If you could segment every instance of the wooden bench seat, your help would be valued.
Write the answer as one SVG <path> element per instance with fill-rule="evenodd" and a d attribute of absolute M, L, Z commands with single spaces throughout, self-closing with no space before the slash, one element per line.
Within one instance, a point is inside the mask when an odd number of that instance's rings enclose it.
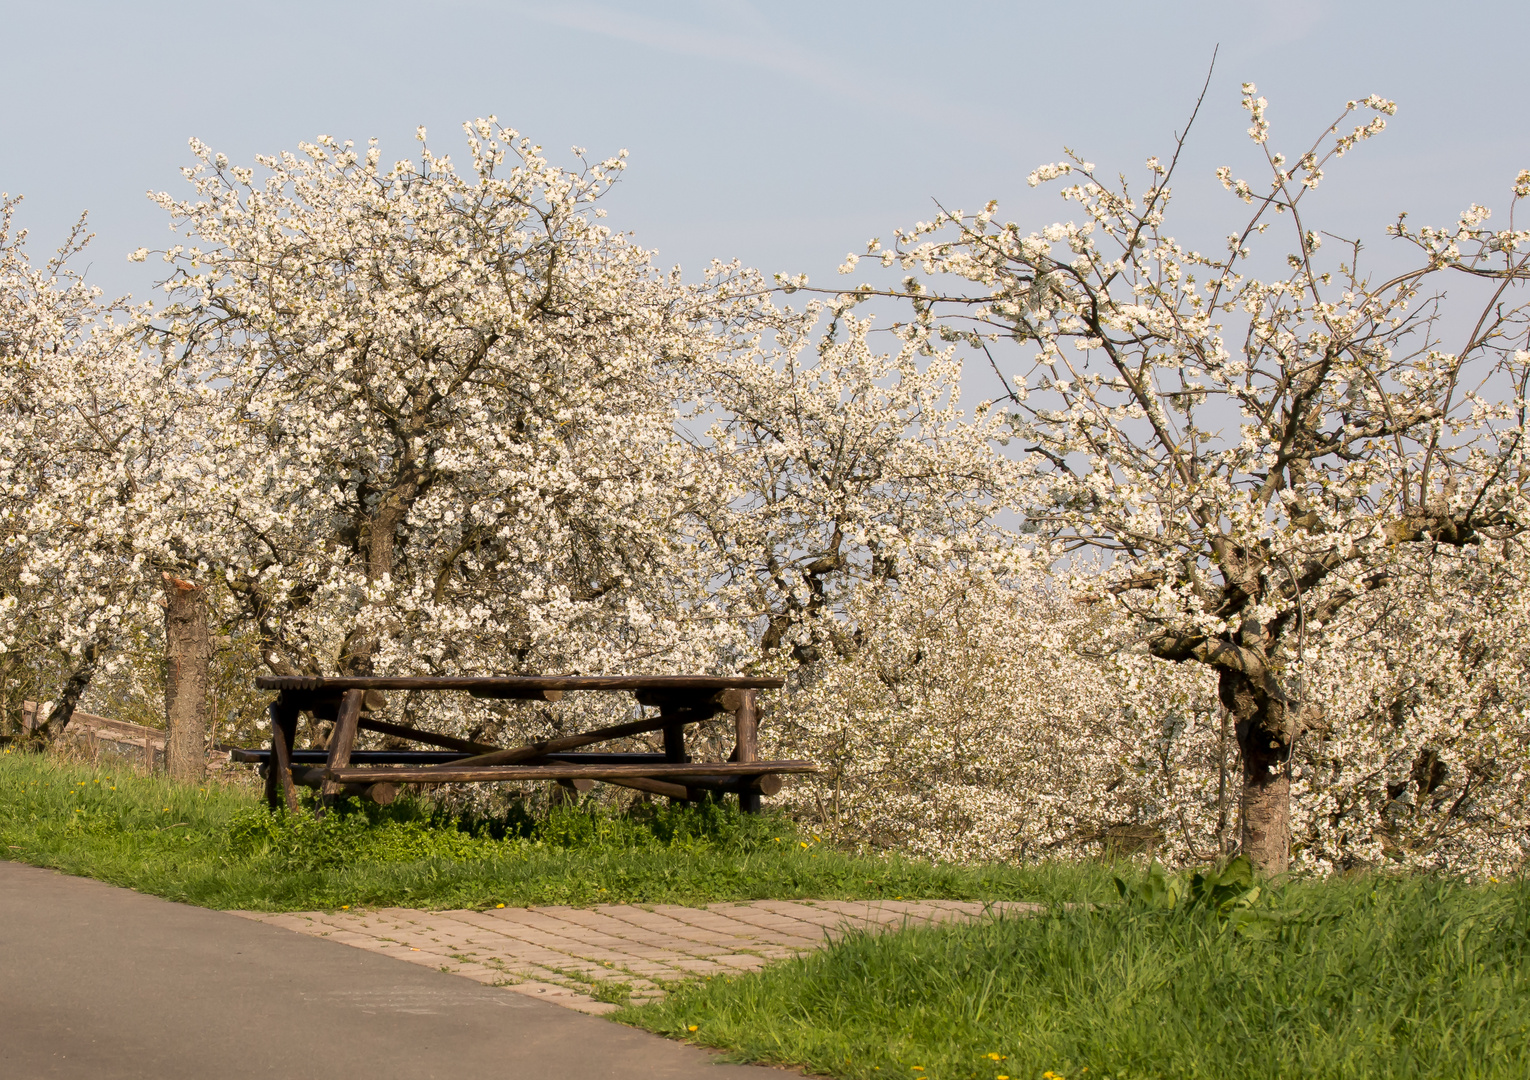
<path fill-rule="evenodd" d="M 279 693 L 270 710 L 273 742 L 265 751 L 235 751 L 231 758 L 265 764 L 267 801 L 297 809 L 296 786 L 318 787 L 327 799 L 354 794 L 389 803 L 401 784 L 552 781 L 586 791 L 597 780 L 689 802 L 718 792 L 736 793 L 743 811 L 758 812 L 760 796 L 778 793 L 782 775 L 816 772 L 811 761 L 759 761 L 757 750 L 757 691 L 782 687 L 783 679 L 674 675 L 669 676 L 261 677 L 256 686 Z M 643 707 L 657 707 L 659 715 L 514 747 L 498 747 L 388 722 L 369 715 L 380 692 L 466 692 L 480 699 L 558 701 L 566 692 L 631 692 Z M 733 713 L 737 741 L 728 762 L 692 762 L 685 750 L 685 728 L 721 712 Z M 294 749 L 298 714 L 304 711 L 335 724 L 326 751 Z M 664 753 L 583 752 L 582 747 L 652 732 L 663 732 Z M 352 751 L 358 731 L 371 731 L 441 749 Z"/>

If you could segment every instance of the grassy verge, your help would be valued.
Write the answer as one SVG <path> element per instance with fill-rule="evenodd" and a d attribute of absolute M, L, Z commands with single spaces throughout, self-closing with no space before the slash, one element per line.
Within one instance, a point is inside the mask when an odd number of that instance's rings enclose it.
<path fill-rule="evenodd" d="M 1125 902 L 1055 908 L 1047 915 L 852 937 L 825 950 L 754 974 L 679 987 L 666 1000 L 618 1015 L 627 1022 L 730 1051 L 737 1059 L 803 1065 L 813 1073 L 876 1080 L 1147 1080 L 1502 1078 L 1530 1077 L 1530 890 L 1524 882 L 1471 886 L 1421 878 L 1379 879 L 1293 883 L 1235 910 L 1142 900 L 1141 889 Z"/>
<path fill-rule="evenodd" d="M 619 816 L 570 808 L 541 821 L 459 823 L 437 819 L 419 806 L 404 803 L 325 817 L 270 815 L 253 792 L 221 785 L 190 787 L 127 770 L 103 771 L 46 757 L 0 753 L 0 858 L 46 866 L 206 907 L 278 910 L 394 905 L 430 908 L 621 902 L 704 903 L 765 898 L 880 898 L 1043 899 L 1076 891 L 1089 872 L 1069 867 L 949 867 L 908 860 L 854 857 L 824 847 L 780 817 L 743 817 L 726 806 L 656 810 L 644 816 Z"/>

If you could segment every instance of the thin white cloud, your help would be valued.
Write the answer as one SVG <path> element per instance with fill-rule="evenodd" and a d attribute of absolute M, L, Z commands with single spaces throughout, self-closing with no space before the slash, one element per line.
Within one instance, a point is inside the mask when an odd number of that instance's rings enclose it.
<path fill-rule="evenodd" d="M 866 106 L 883 106 L 896 101 L 899 108 L 925 119 L 946 115 L 932 104 L 910 99 L 909 90 L 861 67 L 848 64 L 845 58 L 805 48 L 779 32 L 748 0 L 710 0 L 696 5 L 705 19 L 692 21 L 656 17 L 596 3 L 508 3 L 480 0 L 469 5 L 550 25 L 636 44 L 675 54 L 736 63 L 775 73 L 839 98 Z"/>

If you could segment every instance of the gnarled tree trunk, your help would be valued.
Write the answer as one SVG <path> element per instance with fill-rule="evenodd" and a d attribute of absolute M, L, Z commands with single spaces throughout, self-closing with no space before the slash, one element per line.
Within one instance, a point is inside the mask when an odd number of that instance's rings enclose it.
<path fill-rule="evenodd" d="M 1235 719 L 1235 730 L 1242 757 L 1241 830 L 1240 849 L 1263 874 L 1283 874 L 1289 869 L 1291 836 L 1288 764 L 1296 736 L 1297 711 L 1271 676 L 1253 678 L 1241 671 L 1224 668 L 1219 673 L 1219 698 Z"/>
<path fill-rule="evenodd" d="M 173 778 L 190 782 L 201 781 L 205 776 L 208 702 L 210 683 L 211 640 L 208 625 L 204 589 L 167 573 L 163 575 L 166 597 L 166 659 L 165 710 L 167 731 L 166 758 L 167 771 Z"/>

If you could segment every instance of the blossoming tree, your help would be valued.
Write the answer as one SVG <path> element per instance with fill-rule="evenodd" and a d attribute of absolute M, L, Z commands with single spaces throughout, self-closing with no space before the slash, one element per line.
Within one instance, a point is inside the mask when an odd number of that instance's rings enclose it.
<path fill-rule="evenodd" d="M 166 386 L 162 368 L 135 348 L 131 332 L 136 313 L 119 302 L 108 302 L 69 267 L 88 241 L 82 219 L 53 257 L 38 267 L 27 258 L 24 234 L 13 229 L 14 199 L 0 204 L 0 460 L 0 534 L 4 538 L 3 629 L 7 686 L 20 685 L 53 702 L 36 727 L 36 737 L 48 740 L 63 730 L 100 667 L 121 664 L 120 646 L 126 634 L 153 629 L 160 616 L 156 576 L 166 567 L 180 569 L 184 548 L 177 504 L 167 497 L 187 471 L 199 468 L 182 440 L 198 423 L 181 409 L 182 399 Z M 33 681 L 57 669 L 58 683 L 33 686 Z"/>
<path fill-rule="evenodd" d="M 1027 519 L 1057 559 L 1090 549 L 1110 560 L 1099 578 L 1074 577 L 1076 589 L 1128 611 L 1155 658 L 1203 665 L 1216 674 L 1220 700 L 1234 717 L 1242 764 L 1242 849 L 1267 871 L 1285 871 L 1290 851 L 1290 763 L 1299 737 L 1323 723 L 1302 682 L 1304 666 L 1322 656 L 1346 609 L 1436 552 L 1498 542 L 1517 533 L 1525 519 L 1526 309 L 1515 290 L 1526 278 L 1530 234 L 1514 225 L 1514 208 L 1530 191 L 1530 171 L 1519 175 L 1506 228 L 1489 227 L 1489 211 L 1473 205 L 1452 228 L 1415 228 L 1400 218 L 1391 233 L 1416 253 L 1412 265 L 1391 274 L 1368 271 L 1359 241 L 1335 240 L 1309 220 L 1311 194 L 1333 161 L 1381 130 L 1394 105 L 1377 97 L 1352 102 L 1312 146 L 1291 158 L 1270 148 L 1266 101 L 1248 84 L 1242 99 L 1268 170 L 1268 183 L 1250 183 L 1219 169 L 1221 182 L 1252 209 L 1217 255 L 1185 249 L 1165 231 L 1174 161 L 1148 160 L 1145 189 L 1111 186 L 1077 155 L 1032 173 L 1031 184 L 1061 181 L 1080 218 L 1035 232 L 996 219 L 993 203 L 977 214 L 943 213 L 867 253 L 910 272 L 897 287 L 862 286 L 841 294 L 843 308 L 891 297 L 912 307 L 910 326 L 936 349 L 957 342 L 994 357 L 1006 343 L 1025 355 L 1002 369 L 1011 382 L 1012 432 L 1041 463 L 1026 487 Z M 1483 286 L 1476 306 L 1463 317 L 1437 289 L 1446 275 Z M 1284 234 L 1288 241 L 1273 259 L 1264 249 Z M 1343 129 L 1357 110 L 1374 118 Z"/>
<path fill-rule="evenodd" d="M 162 254 L 173 265 L 172 302 L 155 323 L 201 384 L 222 386 L 204 499 L 238 541 L 222 562 L 226 579 L 261 629 L 266 660 L 276 672 L 311 671 L 610 670 L 675 643 L 660 610 L 673 603 L 675 579 L 693 574 L 676 559 L 667 522 L 688 496 L 688 456 L 675 431 L 676 367 L 705 347 L 710 330 L 693 322 L 684 285 L 651 266 L 650 255 L 602 225 L 595 205 L 624 167 L 620 156 L 572 172 L 552 165 L 530 141 L 488 119 L 467 126 L 472 169 L 465 175 L 421 144 L 421 158 L 384 167 L 375 144 L 363 152 L 327 138 L 244 169 L 197 143 L 193 200 L 155 196 L 196 241 Z"/>
<path fill-rule="evenodd" d="M 984 212 L 944 214 L 868 254 L 908 274 L 899 286 L 860 285 L 791 309 L 755 273 L 724 264 L 690 285 L 600 219 L 622 157 L 565 169 L 492 118 L 467 125 L 469 167 L 430 152 L 385 168 L 379 151 L 325 138 L 243 168 L 195 143 L 191 198 L 154 195 L 190 237 L 167 252 L 169 303 L 160 311 L 104 303 L 60 261 L 33 268 L 5 218 L 0 224 L 0 515 L 5 688 L 59 686 L 46 730 L 59 730 L 101 666 L 144 664 L 144 647 L 179 641 L 198 664 L 216 642 L 161 601 L 199 603 L 276 672 L 729 671 L 750 668 L 790 674 L 792 692 L 766 704 L 762 739 L 826 767 L 783 797 L 841 840 L 947 858 L 1024 858 L 1131 842 L 1189 862 L 1230 851 L 1241 760 L 1241 847 L 1270 870 L 1382 859 L 1454 869 L 1515 867 L 1530 849 L 1530 699 L 1524 689 L 1530 569 L 1523 549 L 1524 233 L 1474 207 L 1451 229 L 1393 229 L 1417 262 L 1382 275 L 1307 219 L 1324 167 L 1380 130 L 1390 102 L 1353 102 L 1375 118 L 1326 135 L 1293 162 L 1269 149 L 1264 101 L 1245 93 L 1270 183 L 1221 179 L 1252 210 L 1215 257 L 1183 248 L 1164 229 L 1174 164 L 1150 160 L 1146 190 L 1106 186 L 1079 157 L 1036 171 L 1033 182 L 1062 182 L 1081 219 L 1030 233 Z M 430 721 L 477 738 L 538 735 L 589 722 L 583 702 L 462 704 Z M 963 362 L 993 363 L 1009 393 L 986 403 L 963 394 Z M 1434 286 L 1453 276 L 1477 291 L 1467 317 Z M 914 315 L 878 332 L 889 304 Z"/>

